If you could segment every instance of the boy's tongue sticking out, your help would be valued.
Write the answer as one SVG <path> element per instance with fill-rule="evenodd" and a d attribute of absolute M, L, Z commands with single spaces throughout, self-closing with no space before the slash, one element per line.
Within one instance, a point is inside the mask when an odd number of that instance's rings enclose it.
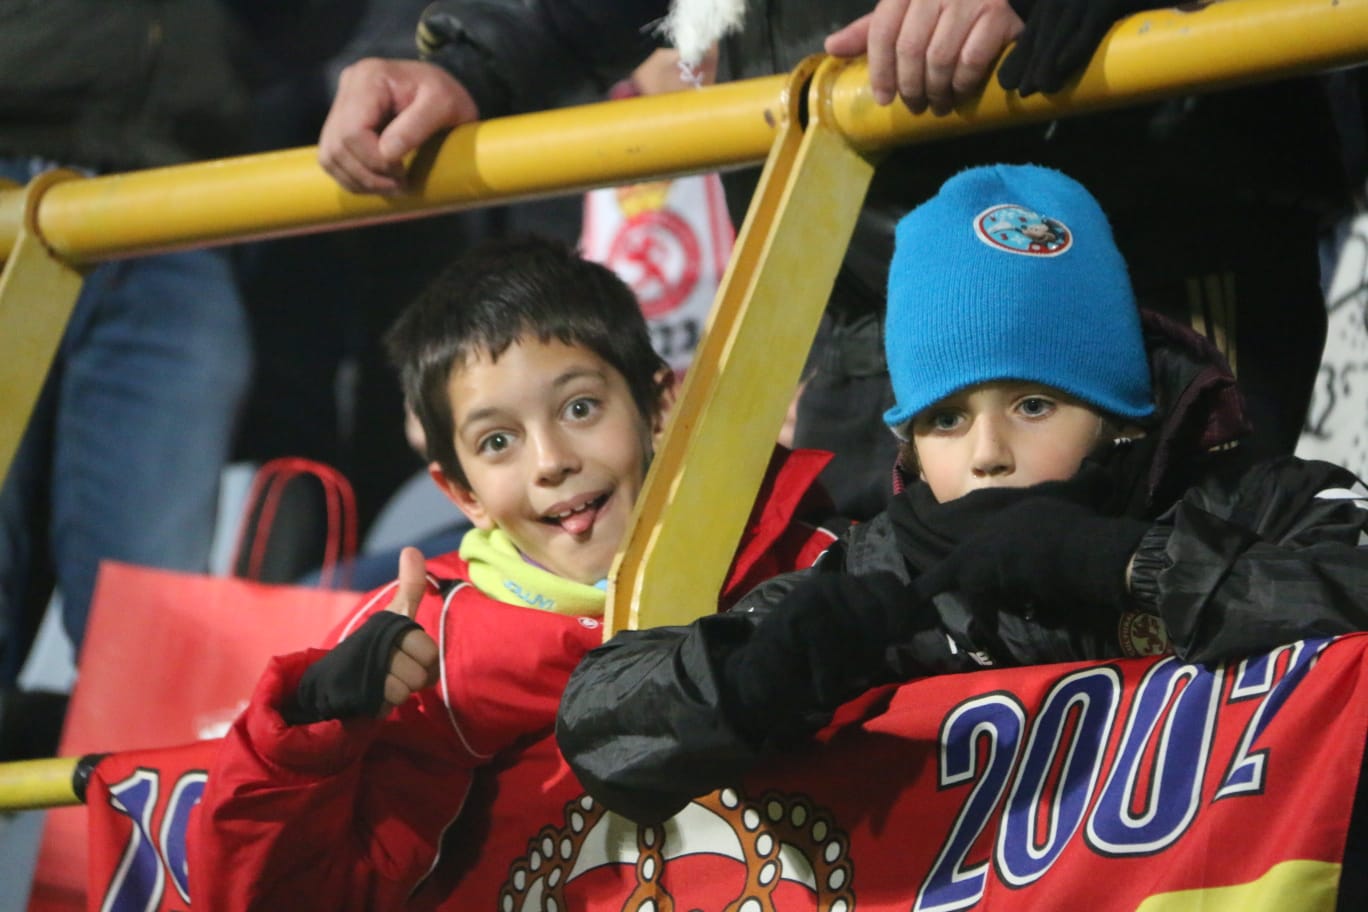
<path fill-rule="evenodd" d="M 557 507 L 548 514 L 547 521 L 558 525 L 571 535 L 578 536 L 588 533 L 593 527 L 603 506 L 607 499 L 608 494 L 599 494 L 587 499 L 577 498 L 569 504 Z"/>

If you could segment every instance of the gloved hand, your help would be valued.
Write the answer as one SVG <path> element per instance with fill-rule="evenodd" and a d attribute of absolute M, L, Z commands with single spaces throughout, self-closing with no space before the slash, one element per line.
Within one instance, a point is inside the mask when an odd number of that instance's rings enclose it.
<path fill-rule="evenodd" d="M 1023 97 L 1039 91 L 1055 92 L 1088 63 L 1104 37 L 1116 21 L 1135 12 L 1172 5 L 1172 1 L 1138 0 L 1013 0 L 1012 6 L 1024 21 L 1024 27 L 998 71 L 998 81 L 1005 90 L 1017 89 Z"/>
<path fill-rule="evenodd" d="M 891 645 L 935 624 L 935 614 L 917 590 L 890 572 L 861 576 L 829 572 L 811 575 L 799 581 L 755 629 L 747 642 L 726 657 L 721 675 L 723 708 L 737 729 L 758 744 L 768 740 L 782 740 L 823 724 L 821 717 L 880 681 L 885 653 Z"/>
<path fill-rule="evenodd" d="M 918 581 L 919 588 L 929 594 L 952 591 L 993 600 L 997 609 L 1008 611 L 1034 610 L 1043 617 L 1099 626 L 1114 621 L 1129 604 L 1126 576 L 1130 561 L 1150 524 L 1142 520 L 1102 515 L 1084 502 L 1059 494 L 1076 494 L 1079 488 L 1070 482 L 1039 486 L 1040 492 L 1005 508 L 985 521 L 981 529 L 958 544 L 942 562 L 924 573 Z"/>
<path fill-rule="evenodd" d="M 425 565 L 420 551 L 408 547 L 401 552 L 399 563 L 399 585 L 394 599 L 386 609 L 371 616 L 364 624 L 304 672 L 291 705 L 282 706 L 282 717 L 291 725 L 365 716 L 381 716 L 419 690 L 437 682 L 439 651 L 431 637 L 413 619 L 426 587 Z"/>

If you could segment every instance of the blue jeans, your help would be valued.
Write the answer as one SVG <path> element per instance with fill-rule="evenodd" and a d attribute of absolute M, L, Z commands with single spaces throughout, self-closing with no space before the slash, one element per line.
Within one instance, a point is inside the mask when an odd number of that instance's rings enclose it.
<path fill-rule="evenodd" d="M 14 462 L 0 490 L 0 688 L 12 685 L 25 657 L 54 579 L 62 598 L 64 628 L 78 650 L 81 644 L 100 560 L 109 559 L 188 571 L 206 570 L 214 527 L 221 470 L 229 457 L 236 421 L 251 375 L 251 343 L 246 316 L 229 263 L 221 251 L 190 251 L 103 264 L 88 275 Z M 50 163 L 0 158 L 0 175 L 23 183 Z"/>

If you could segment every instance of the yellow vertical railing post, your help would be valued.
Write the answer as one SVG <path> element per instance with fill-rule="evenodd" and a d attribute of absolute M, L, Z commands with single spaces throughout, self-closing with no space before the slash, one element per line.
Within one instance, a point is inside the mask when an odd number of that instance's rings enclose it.
<path fill-rule="evenodd" d="M 36 222 L 39 202 L 43 194 L 54 184 L 82 177 L 74 172 L 58 170 L 39 175 L 26 185 L 22 216 L 14 243 L 0 275 L 0 359 L 0 483 L 6 477 L 82 286 L 83 273 L 49 251 L 38 232 Z"/>
<path fill-rule="evenodd" d="M 699 347 L 634 516 L 633 529 L 612 573 L 606 635 L 621 629 L 683 623 L 716 610 L 719 591 L 770 458 L 779 429 L 844 255 L 873 172 L 873 164 L 832 128 L 826 104 L 830 83 L 845 62 L 814 57 L 795 69 L 789 87 L 784 120 L 764 168 Z M 806 128 L 799 117 L 806 90 L 809 118 Z"/>

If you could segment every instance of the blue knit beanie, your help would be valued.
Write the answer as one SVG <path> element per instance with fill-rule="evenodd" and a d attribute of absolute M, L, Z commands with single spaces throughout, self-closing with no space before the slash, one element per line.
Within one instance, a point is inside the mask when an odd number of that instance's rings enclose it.
<path fill-rule="evenodd" d="M 1140 419 L 1153 414 L 1150 374 L 1136 303 L 1125 264 L 1101 207 L 1082 185 L 1058 171 L 1032 165 L 996 165 L 968 169 L 949 179 L 935 196 L 898 222 L 888 285 L 885 344 L 895 403 L 883 420 L 896 430 L 933 403 L 962 389 L 989 381 L 1011 379 L 1047 384 L 1116 417 Z"/>

